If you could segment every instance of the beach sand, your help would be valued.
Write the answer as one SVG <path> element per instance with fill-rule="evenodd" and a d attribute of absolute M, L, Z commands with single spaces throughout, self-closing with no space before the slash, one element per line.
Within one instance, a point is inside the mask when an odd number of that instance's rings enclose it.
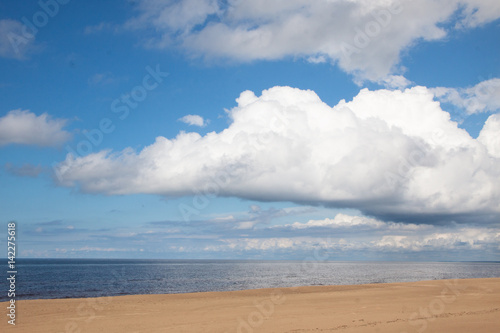
<path fill-rule="evenodd" d="M 231 332 L 288 332 L 292 333 L 311 332 L 441 332 L 500 332 L 500 278 L 486 279 L 442 280 L 401 283 L 343 286 L 322 286 L 250 290 L 230 292 L 214 292 L 161 295 L 141 295 L 78 299 L 30 300 L 16 302 L 16 326 L 8 325 L 7 302 L 0 303 L 4 314 L 0 324 L 0 332 L 56 333 L 65 332 L 214 332 L 218 333 Z"/>

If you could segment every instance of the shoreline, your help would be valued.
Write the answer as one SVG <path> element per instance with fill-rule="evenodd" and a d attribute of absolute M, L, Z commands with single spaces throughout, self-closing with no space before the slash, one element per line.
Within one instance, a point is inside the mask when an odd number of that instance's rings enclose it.
<path fill-rule="evenodd" d="M 368 284 L 255 289 L 236 291 L 204 292 L 172 294 L 127 295 L 102 297 L 51 299 L 16 300 L 16 326 L 8 324 L 6 314 L 8 302 L 1 302 L 4 313 L 0 328 L 20 332 L 154 332 L 305 332 L 329 332 L 333 331 L 352 332 L 428 332 L 442 331 L 465 332 L 476 330 L 483 332 L 500 332 L 500 278 L 479 278 L 474 279 L 432 280 L 413 282 Z"/>

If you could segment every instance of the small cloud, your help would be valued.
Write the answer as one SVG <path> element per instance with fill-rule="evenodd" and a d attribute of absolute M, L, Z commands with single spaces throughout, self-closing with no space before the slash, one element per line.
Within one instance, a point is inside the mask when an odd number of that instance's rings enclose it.
<path fill-rule="evenodd" d="M 213 220 L 214 222 L 223 221 L 221 222 L 228 221 L 234 221 L 235 219 L 233 215 L 229 215 L 227 216 L 223 216 L 214 218 Z"/>
<path fill-rule="evenodd" d="M 207 125 L 209 121 L 208 120 L 204 120 L 204 118 L 198 115 L 187 115 L 177 120 L 187 124 L 190 125 L 196 126 L 203 127 Z"/>
<path fill-rule="evenodd" d="M 0 20 L 0 57 L 16 59 L 20 60 L 25 59 L 27 54 L 34 49 L 35 35 L 28 33 L 25 25 L 18 21 L 9 19 Z"/>
<path fill-rule="evenodd" d="M 36 225 L 47 226 L 59 226 L 63 224 L 61 220 L 56 220 L 52 221 L 36 223 Z"/>
<path fill-rule="evenodd" d="M 111 84 L 116 82 L 120 80 L 120 79 L 116 77 L 110 72 L 106 72 L 104 73 L 97 73 L 92 76 L 88 79 L 88 83 L 90 86 L 103 85 Z"/>
<path fill-rule="evenodd" d="M 102 22 L 96 25 L 86 26 L 84 30 L 84 34 L 86 35 L 95 34 L 104 31 L 111 31 L 116 30 L 116 28 L 113 24 L 105 22 Z"/>
<path fill-rule="evenodd" d="M 23 177 L 31 177 L 36 178 L 43 170 L 41 166 L 40 165 L 36 166 L 28 163 L 23 164 L 22 166 L 18 167 L 10 163 L 6 163 L 5 166 L 5 170 L 9 173 L 16 176 Z"/>
<path fill-rule="evenodd" d="M 376 82 L 383 86 L 390 89 L 397 89 L 401 90 L 411 85 L 413 83 L 404 77 L 405 76 L 399 75 L 389 75 L 384 77 Z"/>
<path fill-rule="evenodd" d="M 437 99 L 443 102 L 447 102 L 464 109 L 468 114 L 472 114 L 484 112 L 495 112 L 500 109 L 500 78 L 495 78 L 483 81 L 472 87 L 455 89 L 456 88 L 439 87 L 431 89 Z"/>
<path fill-rule="evenodd" d="M 244 222 L 241 222 L 237 224 L 234 229 L 242 230 L 253 229 L 256 223 L 255 221 L 248 221 Z"/>
<path fill-rule="evenodd" d="M 131 249 L 117 248 L 109 248 L 93 247 L 86 246 L 79 248 L 74 248 L 70 250 L 73 252 L 120 252 L 135 251 Z"/>
<path fill-rule="evenodd" d="M 327 61 L 327 57 L 324 55 L 314 55 L 316 56 L 311 56 L 307 58 L 307 61 L 310 63 L 317 64 L 322 63 L 326 63 Z"/>
<path fill-rule="evenodd" d="M 28 110 L 18 110 L 11 111 L 6 115 L 0 118 L 0 146 L 12 144 L 17 144 L 32 145 L 48 147 L 60 146 L 71 138 L 71 134 L 63 129 L 67 122 L 65 119 L 52 119 L 46 112 L 38 116 Z"/>

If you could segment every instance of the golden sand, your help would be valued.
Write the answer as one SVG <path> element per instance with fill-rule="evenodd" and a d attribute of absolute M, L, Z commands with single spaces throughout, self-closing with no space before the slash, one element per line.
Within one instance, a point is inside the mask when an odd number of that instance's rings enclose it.
<path fill-rule="evenodd" d="M 250 290 L 229 292 L 214 292 L 161 295 L 142 295 L 77 299 L 33 300 L 16 301 L 16 326 L 8 325 L 7 302 L 0 303 L 5 313 L 0 324 L 1 332 L 53 333 L 106 332 L 213 332 L 217 333 L 284 332 L 296 333 L 307 332 L 454 332 L 495 333 L 500 332 L 500 278 L 486 279 L 444 280 L 383 284 L 344 286 L 323 286 Z"/>

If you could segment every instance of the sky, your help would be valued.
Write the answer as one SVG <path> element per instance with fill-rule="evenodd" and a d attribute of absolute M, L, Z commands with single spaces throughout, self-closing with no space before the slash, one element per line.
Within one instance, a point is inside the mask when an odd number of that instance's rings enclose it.
<path fill-rule="evenodd" d="M 4 224 L 16 220 L 18 257 L 45 258 L 283 259 L 441 261 L 484 261 L 500 259 L 500 2 L 488 0 L 312 0 L 188 0 L 80 1 L 62 0 L 16 1 L 0 0 L 0 215 Z M 2 237 L 0 245 L 6 254 L 6 241 Z"/>

